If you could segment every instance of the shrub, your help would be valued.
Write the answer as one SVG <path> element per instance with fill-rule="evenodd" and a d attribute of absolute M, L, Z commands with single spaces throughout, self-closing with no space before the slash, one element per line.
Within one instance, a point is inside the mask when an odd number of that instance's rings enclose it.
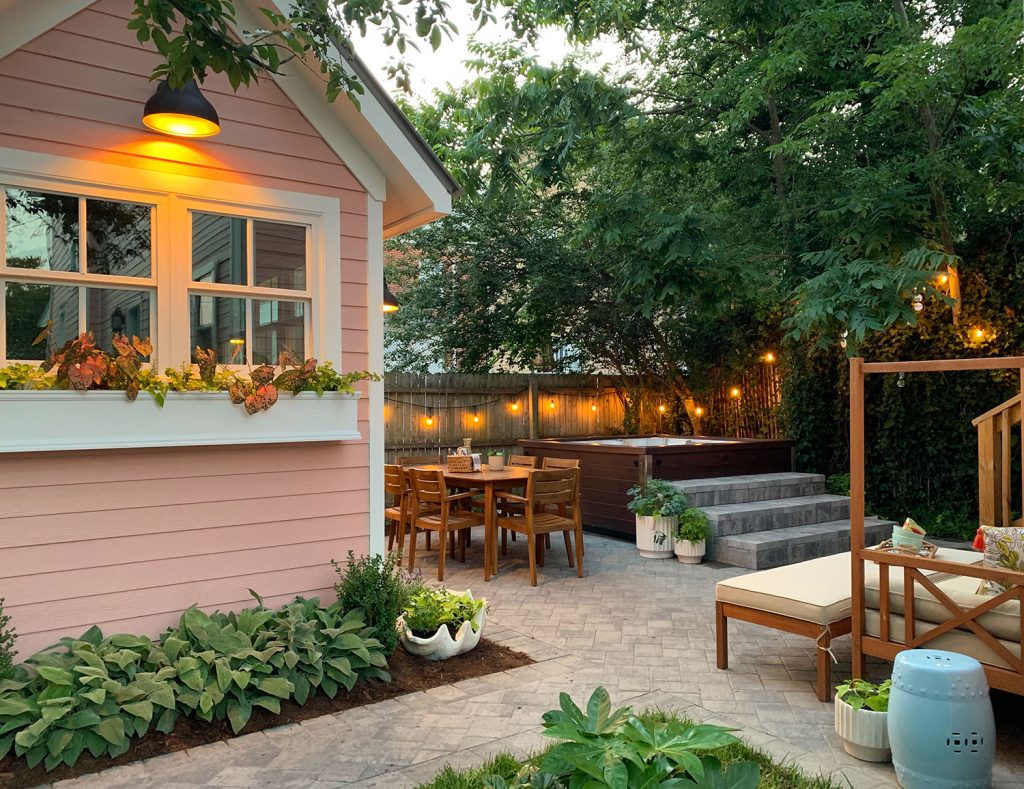
<path fill-rule="evenodd" d="M 667 481 L 656 479 L 650 479 L 642 486 L 634 486 L 626 492 L 633 498 L 627 505 L 628 509 L 635 514 L 641 516 L 666 517 L 676 516 L 685 511 L 688 505 L 687 499 L 681 490 Z"/>
<path fill-rule="evenodd" d="M 709 519 L 699 508 L 689 508 L 680 515 L 675 537 L 680 540 L 687 540 L 693 542 L 699 542 L 707 539 L 709 532 Z"/>
<path fill-rule="evenodd" d="M 658 720 L 634 715 L 629 708 L 613 710 L 608 692 L 600 687 L 593 692 L 584 713 L 565 692 L 560 695 L 560 709 L 545 713 L 543 735 L 560 741 L 535 762 L 527 762 L 513 780 L 507 781 L 503 776 L 489 776 L 484 784 L 500 789 L 507 787 L 586 787 L 594 789 L 657 786 L 731 787 L 735 789 L 756 789 L 762 773 L 755 761 L 737 761 L 724 767 L 716 756 L 706 753 L 741 742 L 727 729 L 719 726 L 690 724 L 676 719 Z"/>
<path fill-rule="evenodd" d="M 834 474 L 827 477 L 825 481 L 825 488 L 827 493 L 834 495 L 850 496 L 850 473 L 844 473 L 842 474 Z"/>
<path fill-rule="evenodd" d="M 381 645 L 386 655 L 392 655 L 399 642 L 396 621 L 414 590 L 423 586 L 403 575 L 399 565 L 400 558 L 398 554 L 367 556 L 356 559 L 353 552 L 349 551 L 344 569 L 333 559 L 332 564 L 341 578 L 335 587 L 339 602 L 344 610 L 362 609 L 365 622 Z"/>
<path fill-rule="evenodd" d="M 446 625 L 453 639 L 464 622 L 472 622 L 475 616 L 484 608 L 485 602 L 481 600 L 474 600 L 468 593 L 462 594 L 452 592 L 445 589 L 433 589 L 423 588 L 413 594 L 404 609 L 404 623 L 416 637 L 427 638 L 433 636 L 442 625 Z M 475 632 L 476 626 L 472 625 Z"/>
<path fill-rule="evenodd" d="M 14 662 L 14 657 L 18 654 L 15 648 L 16 632 L 10 625 L 10 618 L 4 612 L 4 598 L 0 597 L 0 680 L 7 678 L 11 675 Z"/>
<path fill-rule="evenodd" d="M 281 700 L 292 698 L 301 705 L 320 690 L 332 699 L 342 687 L 350 691 L 358 681 L 371 678 L 390 680 L 383 650 L 363 621 L 361 610 L 344 611 L 338 602 L 324 609 L 316 599 L 298 599 L 275 610 L 268 609 L 261 605 L 235 613 L 205 613 L 193 606 L 183 613 L 176 628 L 169 629 L 158 643 L 144 636 L 119 634 L 105 638 L 95 626 L 77 639 L 64 638 L 52 649 L 33 656 L 0 683 L 0 760 L 12 749 L 32 767 L 42 762 L 49 771 L 61 763 L 73 766 L 83 751 L 114 757 L 127 751 L 132 737 L 142 737 L 152 728 L 168 733 L 182 714 L 207 721 L 227 719 L 236 734 L 245 727 L 255 706 L 279 713 Z"/>

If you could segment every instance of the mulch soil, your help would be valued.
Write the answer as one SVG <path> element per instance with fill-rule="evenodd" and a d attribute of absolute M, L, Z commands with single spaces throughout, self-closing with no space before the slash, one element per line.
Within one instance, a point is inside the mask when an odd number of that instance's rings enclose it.
<path fill-rule="evenodd" d="M 251 719 L 239 736 L 394 698 L 403 695 L 527 665 L 534 662 L 529 656 L 481 638 L 477 647 L 466 654 L 444 661 L 432 662 L 410 655 L 400 648 L 388 660 L 392 680 L 389 684 L 376 679 L 361 683 L 348 693 L 341 691 L 333 700 L 320 693 L 301 706 L 292 701 L 282 701 L 280 714 L 254 707 Z M 48 773 L 41 765 L 29 770 L 23 760 L 10 754 L 0 762 L 0 789 L 31 787 L 79 776 L 120 765 L 235 737 L 227 721 L 206 722 L 182 717 L 170 734 L 151 731 L 141 738 L 135 739 L 127 752 L 116 758 L 95 758 L 86 751 L 71 769 L 63 765 Z"/>

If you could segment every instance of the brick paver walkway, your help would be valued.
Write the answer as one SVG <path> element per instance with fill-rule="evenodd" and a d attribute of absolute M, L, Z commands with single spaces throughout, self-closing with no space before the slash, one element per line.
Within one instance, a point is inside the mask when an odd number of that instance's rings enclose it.
<path fill-rule="evenodd" d="M 433 776 L 446 763 L 466 767 L 504 750 L 526 754 L 542 745 L 539 723 L 542 713 L 557 705 L 558 693 L 565 690 L 580 702 L 599 684 L 608 688 L 616 704 L 677 710 L 698 720 L 735 726 L 746 741 L 813 774 L 826 773 L 857 789 L 896 786 L 892 767 L 869 765 L 846 756 L 832 729 L 833 705 L 819 703 L 813 691 L 814 645 L 808 640 L 737 622 L 730 625 L 731 670 L 724 672 L 715 669 L 713 612 L 714 582 L 744 572 L 735 568 L 640 559 L 629 544 L 587 535 L 586 577 L 580 580 L 567 568 L 564 550 L 557 546 L 550 551 L 537 588 L 529 587 L 523 541 L 515 544 L 498 577 L 486 585 L 481 576 L 480 538 L 477 534 L 466 567 L 451 562 L 447 585 L 487 596 L 491 608 L 486 636 L 532 654 L 535 664 L 357 709 L 137 763 L 59 784 L 63 787 L 193 788 L 198 787 L 413 787 Z M 1024 787 L 1024 730 L 1018 699 L 996 696 L 1000 737 L 995 787 Z M 838 641 L 839 674 L 848 672 L 849 638 Z M 420 553 L 426 577 L 437 571 L 435 563 Z"/>

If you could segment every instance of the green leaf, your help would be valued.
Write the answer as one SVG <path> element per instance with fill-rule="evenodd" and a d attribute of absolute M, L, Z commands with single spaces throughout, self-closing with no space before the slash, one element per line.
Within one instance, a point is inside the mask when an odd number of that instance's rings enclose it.
<path fill-rule="evenodd" d="M 124 732 L 124 725 L 120 717 L 114 715 L 105 718 L 95 728 L 95 732 L 112 745 L 118 745 L 126 740 Z"/>
<path fill-rule="evenodd" d="M 153 716 L 153 703 L 148 700 L 138 701 L 124 704 L 121 709 L 130 714 L 147 722 L 151 721 Z"/>
<path fill-rule="evenodd" d="M 57 729 L 50 734 L 47 740 L 47 748 L 51 756 L 58 757 L 71 742 L 74 735 L 72 731 L 65 729 Z"/>
<path fill-rule="evenodd" d="M 37 669 L 40 676 L 52 684 L 66 686 L 73 686 L 74 682 L 74 676 L 71 672 L 64 669 L 48 666 L 39 666 Z"/>
<path fill-rule="evenodd" d="M 260 690 L 282 699 L 288 698 L 294 690 L 294 684 L 280 677 L 270 677 L 260 680 L 257 684 Z"/>

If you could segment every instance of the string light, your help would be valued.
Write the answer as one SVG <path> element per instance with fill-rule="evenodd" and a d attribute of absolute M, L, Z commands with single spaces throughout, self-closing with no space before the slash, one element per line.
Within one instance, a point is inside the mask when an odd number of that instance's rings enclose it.
<path fill-rule="evenodd" d="M 480 423 L 480 419 L 479 415 L 473 415 L 472 420 L 474 424 L 478 424 Z"/>
<path fill-rule="evenodd" d="M 730 390 L 730 396 L 734 398 L 739 398 L 741 395 L 741 389 L 738 387 L 732 387 Z"/>
<path fill-rule="evenodd" d="M 554 399 L 549 399 L 549 409 L 554 409 L 555 407 L 555 403 Z"/>
<path fill-rule="evenodd" d="M 518 412 L 519 408 L 519 403 L 517 402 L 513 402 L 510 407 L 513 412 Z"/>
<path fill-rule="evenodd" d="M 596 404 L 592 404 L 591 407 L 592 412 L 596 412 L 598 411 L 598 407 Z"/>
<path fill-rule="evenodd" d="M 949 282 L 949 274 L 944 272 L 939 274 L 936 279 L 939 286 L 946 286 Z"/>
<path fill-rule="evenodd" d="M 428 407 L 426 416 L 424 422 L 427 427 L 432 427 L 434 424 L 433 408 Z"/>
<path fill-rule="evenodd" d="M 662 404 L 658 406 L 659 413 L 664 414 L 666 411 L 666 406 Z"/>
<path fill-rule="evenodd" d="M 768 364 L 772 364 L 776 361 L 776 357 L 774 353 L 769 351 L 765 353 L 763 357 L 763 361 Z"/>
<path fill-rule="evenodd" d="M 703 407 L 699 406 L 695 406 L 695 414 L 697 417 L 701 417 L 703 415 L 704 411 Z"/>

